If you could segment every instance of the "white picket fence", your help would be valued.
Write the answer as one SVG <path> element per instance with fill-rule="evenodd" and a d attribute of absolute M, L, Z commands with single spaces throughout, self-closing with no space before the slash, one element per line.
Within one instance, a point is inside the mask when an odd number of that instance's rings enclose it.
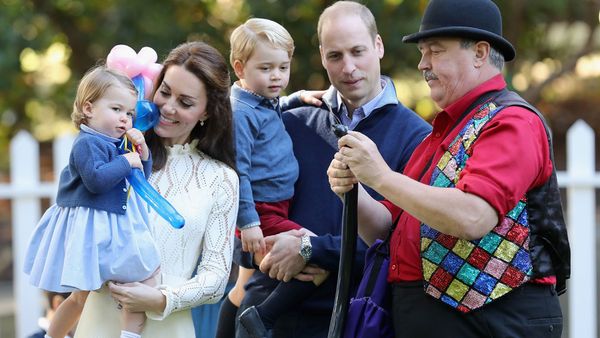
<path fill-rule="evenodd" d="M 568 326 L 562 337 L 577 338 L 598 338 L 597 327 L 597 309 L 596 250 L 596 212 L 595 189 L 600 186 L 600 173 L 595 172 L 595 139 L 593 131 L 586 123 L 579 120 L 567 132 L 567 171 L 558 173 L 559 185 L 567 189 L 567 198 L 565 206 L 572 253 L 572 274 L 568 286 L 568 307 L 562 311 L 569 317 Z M 11 182 L 7 184 L 0 184 L 0 199 L 12 199 L 12 231 L 13 237 L 15 318 L 16 338 L 23 338 L 36 331 L 37 320 L 41 313 L 43 303 L 40 291 L 30 285 L 22 271 L 24 254 L 30 234 L 40 217 L 40 198 L 54 199 L 57 183 L 40 182 L 39 165 L 39 145 L 29 133 L 22 131 L 15 136 L 11 143 L 10 155 L 11 169 Z M 53 145 L 54 177 L 59 177 L 60 170 L 68 163 L 69 152 L 74 136 L 68 135 L 56 140 Z"/>

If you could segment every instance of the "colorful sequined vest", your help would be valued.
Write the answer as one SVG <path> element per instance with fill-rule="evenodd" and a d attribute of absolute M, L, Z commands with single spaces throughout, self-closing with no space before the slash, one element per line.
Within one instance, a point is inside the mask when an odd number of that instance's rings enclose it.
<path fill-rule="evenodd" d="M 464 313 L 478 308 L 504 295 L 530 279 L 533 271 L 529 248 L 530 231 L 527 213 L 527 199 L 525 195 L 493 230 L 479 240 L 465 240 L 441 233 L 425 224 L 421 224 L 421 258 L 425 292 Z M 456 136 L 433 170 L 430 185 L 438 187 L 455 187 L 461 172 L 472 153 L 472 147 L 485 125 L 505 107 L 488 102 L 482 105 Z"/>

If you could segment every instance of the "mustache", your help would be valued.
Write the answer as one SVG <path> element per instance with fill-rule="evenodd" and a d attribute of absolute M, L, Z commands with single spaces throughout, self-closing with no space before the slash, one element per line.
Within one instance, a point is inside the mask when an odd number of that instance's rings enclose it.
<path fill-rule="evenodd" d="M 434 80 L 438 80 L 437 74 L 436 76 L 432 71 L 428 70 L 427 70 L 423 72 L 423 76 L 426 82 L 427 81 Z"/>

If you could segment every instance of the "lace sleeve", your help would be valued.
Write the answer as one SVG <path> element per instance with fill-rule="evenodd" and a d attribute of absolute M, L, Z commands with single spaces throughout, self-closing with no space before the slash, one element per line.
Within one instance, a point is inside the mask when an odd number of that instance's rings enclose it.
<path fill-rule="evenodd" d="M 146 313 L 149 318 L 156 320 L 162 320 L 174 312 L 186 309 L 203 304 L 215 303 L 223 296 L 230 272 L 232 260 L 234 233 L 239 201 L 239 180 L 234 171 L 228 168 L 223 170 L 223 179 L 216 191 L 215 202 L 210 212 L 204 237 L 202 243 L 201 259 L 197 268 L 197 275 L 177 288 L 166 285 L 160 285 L 161 292 L 165 295 L 167 303 L 163 314 L 148 312 Z"/>

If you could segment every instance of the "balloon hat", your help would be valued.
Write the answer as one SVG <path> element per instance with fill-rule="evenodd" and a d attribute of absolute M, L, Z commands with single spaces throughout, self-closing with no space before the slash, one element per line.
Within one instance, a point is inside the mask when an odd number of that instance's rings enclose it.
<path fill-rule="evenodd" d="M 134 121 L 134 127 L 142 131 L 146 131 L 153 127 L 158 122 L 159 114 L 158 108 L 153 102 L 149 100 L 152 93 L 153 86 L 153 82 L 162 69 L 162 65 L 157 63 L 157 53 L 151 47 L 144 47 L 137 53 L 130 47 L 126 45 L 120 44 L 113 47 L 107 57 L 106 64 L 108 68 L 122 71 L 131 78 L 138 92 L 138 100 L 136 104 L 136 117 Z"/>

